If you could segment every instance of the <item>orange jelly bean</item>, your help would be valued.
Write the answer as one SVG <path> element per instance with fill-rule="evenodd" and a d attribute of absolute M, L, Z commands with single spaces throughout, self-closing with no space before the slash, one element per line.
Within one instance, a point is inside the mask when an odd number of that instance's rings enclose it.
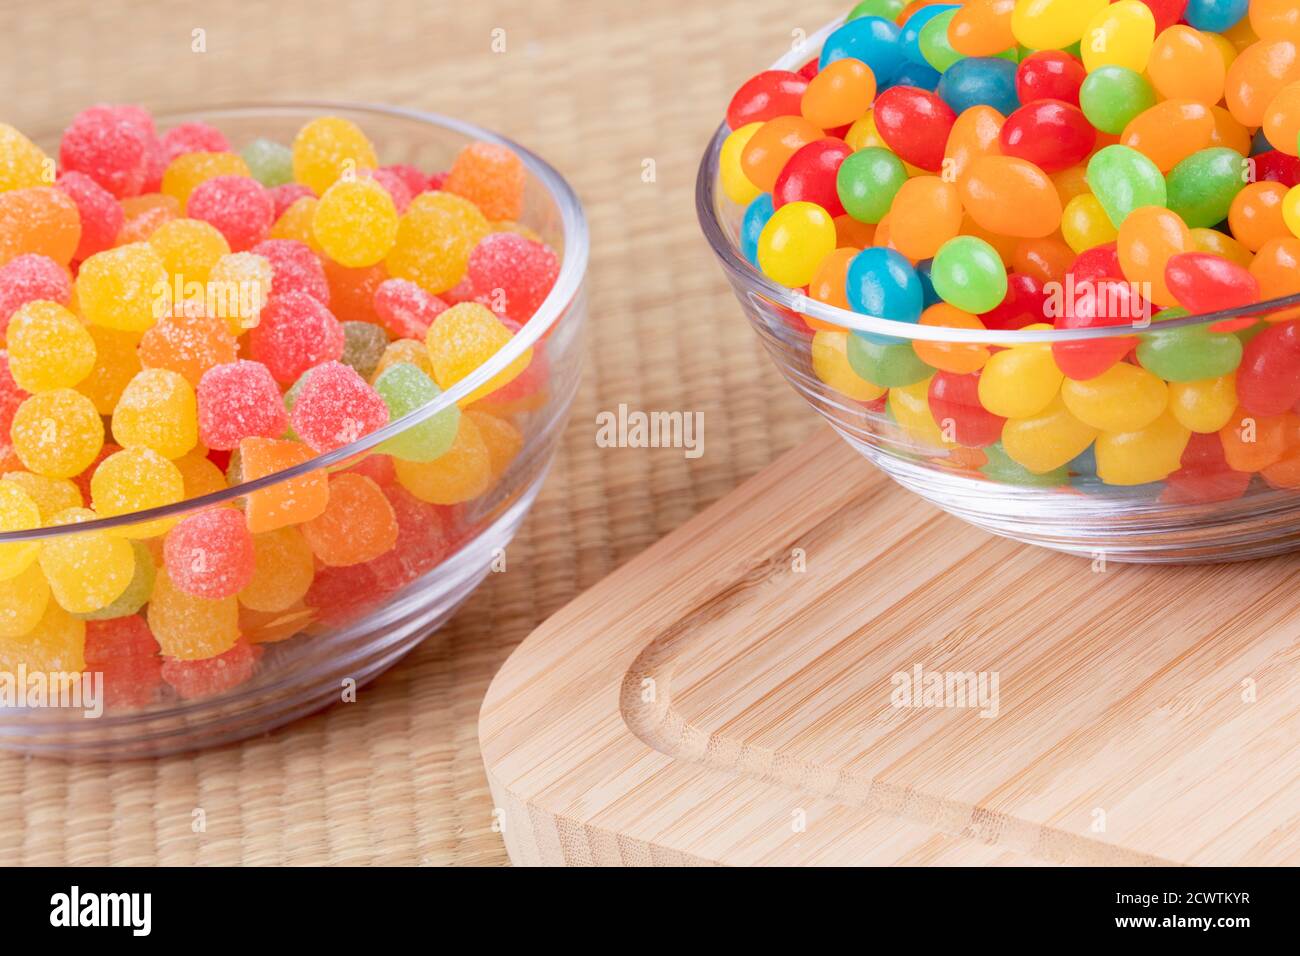
<path fill-rule="evenodd" d="M 1294 433 L 1296 416 L 1292 413 L 1276 416 L 1253 416 L 1239 407 L 1219 433 L 1226 462 L 1231 469 L 1244 472 L 1256 472 L 1268 467 L 1281 459 L 1288 449 L 1288 435 Z"/>
<path fill-rule="evenodd" d="M 1268 106 L 1283 87 L 1300 79 L 1300 54 L 1296 42 L 1286 39 L 1274 40 L 1262 40 L 1244 49 L 1227 71 L 1225 97 L 1228 108 L 1237 121 L 1246 127 L 1258 127 L 1263 124 Z"/>
<path fill-rule="evenodd" d="M 1300 294 L 1300 238 L 1288 237 L 1271 239 L 1261 247 L 1249 266 L 1249 270 L 1259 283 L 1262 300 L 1277 298 Z M 1265 318 L 1273 323 L 1300 317 L 1300 306 L 1275 312 L 1268 313 Z"/>
<path fill-rule="evenodd" d="M 1156 91 L 1167 100 L 1186 99 L 1206 105 L 1216 104 L 1223 98 L 1226 76 L 1226 69 L 1222 53 L 1209 35 L 1185 25 L 1174 25 L 1161 32 L 1154 42 L 1147 68 L 1147 74 Z"/>
<path fill-rule="evenodd" d="M 1270 144 L 1283 153 L 1292 156 L 1300 155 L 1300 91 L 1300 82 L 1293 82 L 1278 92 L 1269 105 L 1263 120 L 1263 130 Z"/>
<path fill-rule="evenodd" d="M 1121 135 L 1120 142 L 1142 153 L 1154 162 L 1161 172 L 1167 173 L 1178 163 L 1195 152 L 1210 146 L 1216 129 L 1215 117 L 1209 106 L 1191 99 L 1169 99 L 1150 108 L 1131 120 Z"/>
<path fill-rule="evenodd" d="M 1026 239 L 1018 242 L 1008 267 L 1013 271 L 1030 275 L 1044 282 L 1063 282 L 1076 257 L 1074 250 L 1058 234 L 1038 239 Z"/>
<path fill-rule="evenodd" d="M 963 204 L 973 220 L 985 229 L 1012 237 L 1037 238 L 1049 235 L 1060 226 L 1063 207 L 1054 183 L 1039 167 L 1023 159 L 1003 156 L 984 156 L 974 160 L 966 177 L 958 185 Z"/>
<path fill-rule="evenodd" d="M 1234 198 L 1230 207 L 1228 219 L 1233 236 L 1252 252 L 1256 252 L 1272 239 L 1290 236 L 1282 214 L 1282 202 L 1288 191 L 1287 187 L 1281 183 L 1266 181 L 1247 184 Z"/>
<path fill-rule="evenodd" d="M 948 25 L 948 40 L 954 50 L 966 56 L 992 56 L 1017 46 L 1012 30 L 1012 14 L 1016 5 L 1015 0 L 971 0 L 956 11 Z"/>
<path fill-rule="evenodd" d="M 942 244 L 958 235 L 962 219 L 962 203 L 956 186 L 938 176 L 919 176 L 905 181 L 895 196 L 891 210 L 890 245 L 909 258 L 916 260 L 933 257 Z"/>
<path fill-rule="evenodd" d="M 949 134 L 944 154 L 943 169 L 949 181 L 960 183 L 975 158 L 1000 154 L 999 137 L 1005 118 L 993 107 L 981 104 L 968 108 L 959 114 Z"/>
<path fill-rule="evenodd" d="M 850 309 L 846 293 L 846 276 L 849 263 L 860 250 L 852 247 L 842 247 L 835 250 L 823 259 L 808 287 L 808 294 L 811 299 L 839 308 Z M 809 327 L 816 331 L 843 332 L 843 328 L 808 315 L 801 316 Z"/>
<path fill-rule="evenodd" d="M 1188 228 L 1177 214 L 1161 207 L 1148 206 L 1138 208 L 1129 214 L 1120 227 L 1117 240 L 1120 263 L 1125 278 L 1131 282 L 1150 283 L 1151 297 L 1158 305 L 1173 305 L 1176 301 L 1165 282 L 1165 266 L 1172 256 L 1188 251 L 1190 241 Z"/>
<path fill-rule="evenodd" d="M 1294 0 L 1252 0 L 1249 6 L 1248 23 L 1258 37 L 1268 40 L 1288 39 L 1294 42 L 1300 42 L 1300 8 Z"/>
<path fill-rule="evenodd" d="M 957 374 L 967 374 L 981 369 L 991 356 L 988 347 L 977 343 L 940 342 L 917 339 L 913 343 L 913 349 L 919 359 L 934 368 Z M 965 329 L 985 329 L 983 322 L 976 316 L 943 302 L 932 305 L 923 312 L 919 321 L 920 325 Z"/>
<path fill-rule="evenodd" d="M 822 129 L 801 116 L 779 116 L 763 124 L 750 139 L 741 153 L 741 167 L 747 179 L 764 192 L 771 192 L 780 173 L 791 156 L 805 145 L 823 137 Z"/>
<path fill-rule="evenodd" d="M 876 91 L 876 78 L 870 67 L 858 59 L 847 57 L 828 64 L 813 77 L 803 95 L 800 107 L 803 117 L 820 130 L 834 128 L 852 123 L 866 114 L 871 107 Z"/>

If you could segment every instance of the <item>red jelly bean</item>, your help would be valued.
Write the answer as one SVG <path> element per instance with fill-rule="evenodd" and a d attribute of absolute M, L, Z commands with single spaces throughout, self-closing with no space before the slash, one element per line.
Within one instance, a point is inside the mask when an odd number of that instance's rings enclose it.
<path fill-rule="evenodd" d="M 1003 155 L 1019 157 L 1034 163 L 1045 172 L 1052 173 L 1079 164 L 1090 154 L 1096 142 L 1096 132 L 1078 107 L 1058 100 L 1039 100 L 1025 105 L 1014 111 L 1005 121 L 998 136 Z"/>
<path fill-rule="evenodd" d="M 1269 150 L 1252 157 L 1255 181 L 1269 181 L 1281 183 L 1289 188 L 1300 183 L 1300 157 L 1288 155 L 1278 150 Z"/>
<path fill-rule="evenodd" d="M 837 177 L 840 166 L 853 149 L 841 140 L 827 138 L 809 143 L 796 151 L 779 174 L 773 189 L 773 204 L 776 209 L 789 202 L 804 201 L 815 203 L 833 217 L 845 214 L 845 209 L 838 196 Z"/>
<path fill-rule="evenodd" d="M 1104 279 L 1094 283 L 1074 284 L 1074 295 L 1063 297 L 1061 313 L 1053 320 L 1056 329 L 1073 329 L 1131 325 L 1149 312 L 1149 307 L 1127 282 Z M 1055 363 L 1068 378 L 1081 381 L 1097 377 L 1119 362 L 1138 343 L 1136 336 L 1119 336 L 1108 338 L 1053 343 L 1052 348 Z"/>
<path fill-rule="evenodd" d="M 1083 251 L 1075 260 L 1070 270 L 1077 285 L 1086 281 L 1094 283 L 1103 278 L 1116 279 L 1124 278 L 1119 258 L 1117 242 L 1111 242 Z"/>
<path fill-rule="evenodd" d="M 1251 482 L 1251 473 L 1232 469 L 1227 463 L 1219 433 L 1202 434 L 1192 433 L 1182 457 L 1180 469 L 1168 476 L 1166 487 L 1161 497 L 1162 502 L 1179 504 L 1209 503 L 1233 500 L 1242 496 Z"/>
<path fill-rule="evenodd" d="M 809 80 L 816 76 L 819 71 L 819 57 L 813 57 L 804 64 L 800 68 L 797 72 L 799 76 Z"/>
<path fill-rule="evenodd" d="M 1255 416 L 1276 416 L 1293 409 L 1300 400 L 1300 321 L 1293 320 L 1265 328 L 1246 344 L 1237 374 L 1236 384 L 1239 403 L 1244 410 Z"/>
<path fill-rule="evenodd" d="M 1079 107 L 1079 91 L 1086 76 L 1085 68 L 1079 60 L 1059 50 L 1044 50 L 1032 54 L 1020 62 L 1016 76 L 1017 95 L 1021 103 L 1026 105 L 1038 100 L 1048 99 L 1061 101 L 1075 107 Z"/>
<path fill-rule="evenodd" d="M 949 135 L 956 120 L 956 113 L 936 94 L 910 86 L 895 86 L 881 93 L 877 99 L 873 110 L 877 131 L 886 144 L 902 159 L 922 169 L 937 172 L 941 168 Z"/>
<path fill-rule="evenodd" d="M 750 123 L 764 121 L 783 115 L 799 115 L 803 94 L 808 85 L 808 78 L 789 71 L 771 70 L 759 73 L 747 80 L 734 95 L 727 109 L 727 124 L 734 130 Z"/>
<path fill-rule="evenodd" d="M 1151 11 L 1155 20 L 1155 32 L 1157 36 L 1164 30 L 1180 22 L 1184 14 L 1190 0 L 1141 0 Z"/>
<path fill-rule="evenodd" d="M 1214 253 L 1192 252 L 1173 255 L 1166 264 L 1165 281 L 1178 303 L 1193 314 L 1202 314 L 1251 305 L 1260 300 L 1260 288 L 1258 280 L 1245 268 Z"/>
<path fill-rule="evenodd" d="M 980 318 L 986 329 L 1017 330 L 1027 325 L 1044 321 L 1047 296 L 1039 279 L 1031 275 L 1015 272 L 1008 274 L 1008 290 L 1001 304 L 988 312 L 981 314 Z"/>
<path fill-rule="evenodd" d="M 930 410 L 936 422 L 943 428 L 951 425 L 950 437 L 959 444 L 973 448 L 986 447 L 999 439 L 1006 419 L 985 410 L 980 402 L 978 392 L 980 373 L 958 374 L 941 371 L 935 374 L 931 380 L 928 394 Z"/>

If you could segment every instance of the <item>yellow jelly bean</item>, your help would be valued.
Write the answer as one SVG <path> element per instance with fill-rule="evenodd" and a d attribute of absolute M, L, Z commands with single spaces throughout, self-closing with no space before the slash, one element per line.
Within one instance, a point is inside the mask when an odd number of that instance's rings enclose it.
<path fill-rule="evenodd" d="M 884 395 L 887 389 L 864 380 L 854 372 L 847 358 L 848 332 L 816 331 L 811 346 L 811 355 L 813 371 L 820 380 L 836 391 L 854 400 L 867 402 L 875 400 Z"/>
<path fill-rule="evenodd" d="M 100 516 L 107 517 L 133 513 L 145 509 L 164 506 L 182 500 L 184 496 L 184 479 L 175 464 L 150 448 L 139 447 L 125 449 L 108 456 L 96 468 L 91 479 L 91 493 L 93 508 Z M 178 520 L 172 517 L 116 528 L 113 535 L 135 538 L 147 538 L 162 534 Z"/>
<path fill-rule="evenodd" d="M 80 507 L 84 504 L 81 492 L 77 485 L 69 479 L 52 478 L 25 471 L 10 471 L 2 476 L 4 481 L 14 483 L 20 487 L 36 502 L 43 522 L 47 523 L 58 513 L 74 507 Z"/>
<path fill-rule="evenodd" d="M 1043 474 L 1062 467 L 1087 449 L 1097 436 L 1098 430 L 1082 422 L 1071 413 L 1058 395 L 1045 409 L 1034 416 L 1008 419 L 1002 431 L 1002 445 L 1008 456 L 1034 474 Z"/>
<path fill-rule="evenodd" d="M 1109 432 L 1132 432 L 1144 428 L 1164 412 L 1168 403 L 1168 390 L 1163 380 L 1142 368 L 1121 361 L 1100 375 L 1085 381 L 1066 379 L 1061 387 L 1061 395 L 1065 405 L 1077 419 L 1097 429 Z"/>
<path fill-rule="evenodd" d="M 139 447 L 153 449 L 165 458 L 176 459 L 192 450 L 198 441 L 197 403 L 194 389 L 182 375 L 166 369 L 153 368 L 140 371 L 125 388 L 112 416 L 112 428 L 115 441 L 125 448 Z"/>
<path fill-rule="evenodd" d="M 1114 226 L 1099 200 L 1092 193 L 1082 193 L 1069 200 L 1064 208 L 1061 225 L 1062 236 L 1074 252 L 1078 253 L 1117 240 L 1119 230 Z"/>
<path fill-rule="evenodd" d="M 757 255 L 759 267 L 767 277 L 778 283 L 795 288 L 809 285 L 823 259 L 835 250 L 836 232 L 832 217 L 822 207 L 810 202 L 797 201 L 785 204 L 774 212 L 760 234 Z"/>
<path fill-rule="evenodd" d="M 1190 438 L 1190 430 L 1169 413 L 1164 413 L 1142 429 L 1122 432 L 1104 432 L 1096 439 L 1095 452 L 1099 477 L 1104 483 L 1114 485 L 1136 485 L 1161 480 L 1180 468 L 1182 455 Z"/>
<path fill-rule="evenodd" d="M 1228 422 L 1237 406 L 1237 394 L 1235 384 L 1235 373 L 1223 376 L 1198 381 L 1169 383 L 1169 409 L 1178 422 L 1194 432 L 1206 434 L 1220 431 Z"/>
<path fill-rule="evenodd" d="M 1109 6 L 1109 0 L 1017 0 L 1012 15 L 1012 33 L 1018 43 L 1033 50 L 1062 49 L 1082 39 L 1089 24 Z"/>
<path fill-rule="evenodd" d="M 1088 73 L 1104 66 L 1119 66 L 1141 74 L 1146 69 L 1155 39 L 1155 18 L 1149 7 L 1137 0 L 1119 0 L 1098 12 L 1088 24 L 1082 37 L 1080 52 Z"/>
<path fill-rule="evenodd" d="M 987 411 L 1006 418 L 1029 418 L 1044 411 L 1060 391 L 1064 376 L 1053 359 L 1050 344 L 1035 343 L 1011 348 L 994 353 L 989 359 L 981 373 L 978 389 L 979 400 Z"/>
<path fill-rule="evenodd" d="M 730 201 L 739 205 L 747 205 L 760 194 L 761 190 L 746 177 L 741 166 L 740 158 L 745 146 L 764 123 L 754 122 L 740 127 L 729 134 L 724 141 L 719 156 L 720 178 L 724 193 Z"/>
<path fill-rule="evenodd" d="M 930 408 L 928 395 L 931 378 L 927 378 L 907 386 L 891 388 L 889 392 L 888 406 L 893 418 L 913 442 L 921 448 L 939 450 L 954 444 L 945 440 L 944 435 Z"/>

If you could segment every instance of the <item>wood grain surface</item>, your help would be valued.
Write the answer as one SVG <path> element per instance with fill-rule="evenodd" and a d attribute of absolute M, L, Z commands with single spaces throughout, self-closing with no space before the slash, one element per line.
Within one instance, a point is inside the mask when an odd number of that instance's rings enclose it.
<path fill-rule="evenodd" d="M 262 739 L 193 756 L 116 765 L 69 765 L 0 755 L 0 863 L 292 863 L 503 864 L 506 859 L 494 822 L 477 743 L 476 721 L 484 690 L 513 647 L 551 613 L 813 431 L 817 419 L 779 379 L 743 319 L 696 227 L 692 193 L 697 160 L 735 85 L 785 51 L 798 29 L 808 33 L 846 8 L 849 0 L 614 3 L 607 0 L 375 0 L 241 0 L 232 3 L 57 0 L 23 4 L 0 1 L 0 82 L 6 92 L 3 120 L 35 133 L 58 131 L 81 106 L 100 101 L 139 102 L 155 109 L 307 97 L 386 103 L 450 113 L 492 127 L 535 149 L 571 179 L 585 203 L 592 231 L 587 375 L 553 473 L 511 553 L 509 571 L 491 578 L 449 626 L 359 697 Z M 705 413 L 705 454 L 691 460 L 675 449 L 601 449 L 595 444 L 595 415 L 623 403 L 638 409 Z M 194 53 L 195 30 L 202 30 L 207 52 Z M 194 812 L 202 809 L 207 829 L 195 833 Z M 492 53 L 493 36 L 505 36 L 505 53 Z M 654 160 L 654 182 L 643 181 L 646 159 Z"/>
<path fill-rule="evenodd" d="M 1300 682 L 1300 561 L 1294 556 L 1239 564 L 1190 566 L 1106 565 L 997 539 L 940 512 L 893 484 L 826 429 L 555 614 L 512 655 L 489 689 L 480 723 L 484 755 L 513 860 L 549 864 L 627 863 L 988 863 L 1294 865 L 1300 862 Z"/>

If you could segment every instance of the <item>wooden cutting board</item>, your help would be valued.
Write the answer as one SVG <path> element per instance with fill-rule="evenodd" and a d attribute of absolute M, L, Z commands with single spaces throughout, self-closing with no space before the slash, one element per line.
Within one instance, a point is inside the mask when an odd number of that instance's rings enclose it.
<path fill-rule="evenodd" d="M 1300 556 L 1231 565 L 1171 566 L 1099 564 L 990 536 L 942 513 L 891 483 L 830 432 L 821 432 L 555 614 L 522 643 L 495 677 L 481 709 L 480 740 L 500 827 L 516 864 L 1300 864 Z"/>

